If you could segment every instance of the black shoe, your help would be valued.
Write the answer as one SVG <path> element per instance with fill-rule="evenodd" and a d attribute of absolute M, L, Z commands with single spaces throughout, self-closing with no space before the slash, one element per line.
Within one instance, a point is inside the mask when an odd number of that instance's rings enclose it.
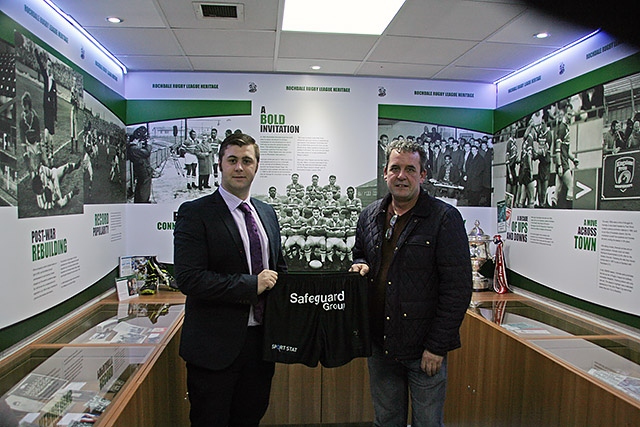
<path fill-rule="evenodd" d="M 191 189 L 191 184 L 189 183 L 187 183 L 187 189 Z"/>
<path fill-rule="evenodd" d="M 203 186 L 205 187 L 203 188 L 209 189 L 212 187 L 208 185 L 208 184 Z"/>

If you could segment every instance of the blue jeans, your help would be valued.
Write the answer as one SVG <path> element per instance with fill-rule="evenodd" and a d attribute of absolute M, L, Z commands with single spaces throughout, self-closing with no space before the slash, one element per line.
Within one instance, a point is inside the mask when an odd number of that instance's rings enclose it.
<path fill-rule="evenodd" d="M 409 389 L 411 393 L 412 416 L 411 427 L 420 427 L 443 426 L 443 417 L 446 387 L 446 355 L 443 361 L 442 367 L 435 376 L 430 377 L 420 369 L 420 359 L 401 361 L 384 358 L 380 347 L 374 343 L 371 355 L 368 360 L 371 392 L 375 414 L 374 426 L 383 427 L 407 427 L 408 414 L 408 403 Z"/>

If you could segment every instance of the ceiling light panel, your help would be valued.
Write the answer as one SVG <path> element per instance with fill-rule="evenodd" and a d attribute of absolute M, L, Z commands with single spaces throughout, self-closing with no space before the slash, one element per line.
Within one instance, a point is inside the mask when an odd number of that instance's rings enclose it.
<path fill-rule="evenodd" d="M 382 34 L 403 4 L 405 0 L 286 0 L 285 4 L 282 28 L 285 31 L 332 33 L 378 35 Z"/>

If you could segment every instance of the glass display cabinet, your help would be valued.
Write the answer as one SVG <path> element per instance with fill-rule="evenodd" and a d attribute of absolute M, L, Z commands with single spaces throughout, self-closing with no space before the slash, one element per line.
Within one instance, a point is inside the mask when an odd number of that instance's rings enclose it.
<path fill-rule="evenodd" d="M 533 425 L 537 426 L 598 425 L 638 425 L 640 412 L 640 331 L 558 303 L 549 303 L 517 292 L 505 294 L 475 293 L 460 330 L 462 347 L 448 354 L 448 369 L 447 399 L 445 406 L 445 421 L 447 425 L 465 426 L 488 425 Z"/>
<path fill-rule="evenodd" d="M 486 319 L 515 334 L 520 338 L 541 349 L 553 358 L 567 363 L 595 380 L 606 384 L 634 399 L 640 401 L 640 342 L 624 336 L 612 327 L 608 327 L 587 318 L 579 317 L 567 311 L 531 300 L 495 300 L 477 302 L 472 305 L 471 310 Z"/>
<path fill-rule="evenodd" d="M 0 370 L 0 380 L 3 406 L 5 406 L 4 417 L 10 419 L 0 425 L 41 426 L 82 426 L 86 423 L 95 423 L 127 381 L 148 359 L 154 349 L 152 346 L 113 346 L 67 346 L 60 348 L 33 348 L 5 363 Z"/>
<path fill-rule="evenodd" d="M 145 381 L 156 381 L 155 386 L 159 390 L 158 381 L 167 382 L 167 368 L 177 356 L 177 336 L 184 311 L 184 296 L 179 293 L 166 297 L 161 295 L 118 302 L 115 297 L 107 298 L 91 305 L 45 332 L 36 340 L 4 358 L 0 364 L 0 426 L 34 426 L 79 427 L 98 425 L 118 425 L 122 418 L 117 414 L 126 409 Z M 166 351 L 170 346 L 172 353 Z M 174 385 L 165 385 L 169 389 Z"/>

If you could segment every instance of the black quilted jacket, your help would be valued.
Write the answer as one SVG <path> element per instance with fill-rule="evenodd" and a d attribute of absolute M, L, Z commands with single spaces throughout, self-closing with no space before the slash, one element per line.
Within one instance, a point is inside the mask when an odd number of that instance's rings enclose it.
<path fill-rule="evenodd" d="M 471 266 L 468 239 L 460 213 L 456 208 L 430 196 L 423 190 L 406 227 L 399 238 L 396 252 L 388 272 L 389 285 L 386 289 L 384 350 L 388 356 L 401 360 L 420 358 L 425 349 L 435 354 L 444 355 L 449 351 L 460 347 L 459 329 L 471 298 L 472 288 Z M 390 201 L 390 194 L 364 209 L 358 222 L 355 246 L 353 250 L 354 263 L 364 263 L 370 266 L 369 277 L 372 283 L 379 270 L 386 211 Z"/>

